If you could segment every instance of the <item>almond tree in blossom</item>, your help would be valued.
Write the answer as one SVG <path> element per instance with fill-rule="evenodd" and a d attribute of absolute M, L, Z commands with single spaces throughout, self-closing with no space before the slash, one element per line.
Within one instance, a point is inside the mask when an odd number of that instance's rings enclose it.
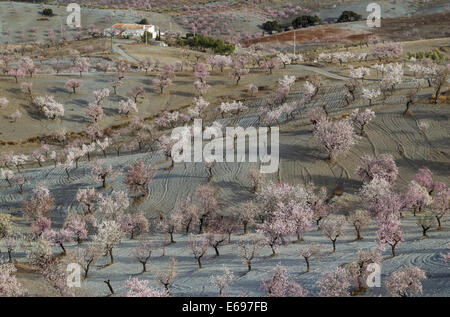
<path fill-rule="evenodd" d="M 76 195 L 76 199 L 79 203 L 82 208 L 84 213 L 87 214 L 93 214 L 94 210 L 94 206 L 99 197 L 94 188 L 88 188 L 84 189 L 78 189 L 78 191 Z"/>
<path fill-rule="evenodd" d="M 37 149 L 32 152 L 31 157 L 38 163 L 39 167 L 42 167 L 42 163 L 45 162 L 45 155 L 41 153 L 39 149 Z"/>
<path fill-rule="evenodd" d="M 148 72 L 148 71 L 152 71 L 154 68 L 155 64 L 154 60 L 150 57 L 145 57 L 140 63 L 139 65 L 140 69 L 145 71 L 145 74 L 149 73 Z"/>
<path fill-rule="evenodd" d="M 328 120 L 320 120 L 316 125 L 313 134 L 315 138 L 325 149 L 328 154 L 328 160 L 334 160 L 337 155 L 347 153 L 357 141 L 357 137 L 351 124 L 348 120 L 341 120 L 333 122 Z"/>
<path fill-rule="evenodd" d="M 51 230 L 51 221 L 49 218 L 43 217 L 38 217 L 31 225 L 31 233 L 33 237 L 37 238 L 41 237 L 43 233 Z M 48 238 L 47 241 L 51 241 L 51 237 Z"/>
<path fill-rule="evenodd" d="M 28 73 L 31 78 L 33 74 L 37 72 L 38 68 L 38 66 L 34 64 L 33 60 L 31 58 L 27 57 L 23 57 L 19 62 L 19 68 L 23 70 L 24 70 L 25 73 Z"/>
<path fill-rule="evenodd" d="M 201 119 L 205 110 L 209 105 L 210 103 L 206 101 L 203 97 L 199 96 L 201 97 L 195 98 L 194 99 L 194 105 L 188 109 L 188 113 L 193 119 L 197 118 Z"/>
<path fill-rule="evenodd" d="M 320 279 L 317 283 L 320 289 L 320 296 L 327 297 L 344 297 L 350 295 L 349 289 L 351 285 L 351 277 L 349 273 L 346 269 L 341 267 L 336 267 L 335 271 L 323 274 Z"/>
<path fill-rule="evenodd" d="M 81 87 L 82 82 L 78 80 L 72 79 L 70 79 L 65 83 L 64 88 L 68 89 L 72 89 L 74 94 L 76 93 L 76 89 L 80 87 Z"/>
<path fill-rule="evenodd" d="M 125 283 L 127 290 L 122 296 L 125 297 L 168 297 L 169 293 L 165 290 L 158 290 L 148 287 L 148 280 L 140 280 L 134 277 L 127 280 Z"/>
<path fill-rule="evenodd" d="M 29 97 L 31 103 L 34 103 L 33 88 L 33 83 L 31 82 L 24 82 L 20 84 L 20 88 L 23 93 Z"/>
<path fill-rule="evenodd" d="M 97 207 L 98 214 L 102 220 L 114 220 L 118 222 L 126 209 L 129 207 L 129 202 L 128 195 L 126 191 L 118 190 L 114 190 L 109 194 L 99 194 L 96 209 Z"/>
<path fill-rule="evenodd" d="M 155 278 L 159 283 L 163 285 L 166 291 L 170 294 L 169 292 L 169 288 L 171 285 L 173 280 L 176 276 L 177 272 L 176 262 L 177 264 L 177 262 L 175 257 L 171 257 L 167 266 L 161 269 L 156 270 L 155 273 Z"/>
<path fill-rule="evenodd" d="M 166 169 L 171 169 L 174 167 L 174 163 L 175 163 L 172 157 L 172 149 L 177 140 L 171 137 L 164 135 L 158 139 L 157 144 L 158 147 L 160 152 L 165 156 L 166 160 L 170 159 L 171 165 Z"/>
<path fill-rule="evenodd" d="M 111 87 L 113 88 L 114 95 L 117 95 L 117 88 L 123 86 L 123 81 L 119 80 L 116 80 L 111 83 Z"/>
<path fill-rule="evenodd" d="M 305 201 L 297 202 L 293 201 L 286 203 L 280 202 L 278 205 L 280 212 L 285 214 L 289 217 L 288 221 L 292 222 L 294 228 L 294 232 L 297 237 L 297 242 L 303 241 L 303 234 L 310 230 L 313 220 L 313 211 L 310 207 L 306 200 Z"/>
<path fill-rule="evenodd" d="M 369 106 L 372 106 L 372 101 L 381 95 L 381 91 L 379 88 L 375 89 L 362 88 L 362 97 L 367 100 L 369 101 Z"/>
<path fill-rule="evenodd" d="M 209 183 L 198 187 L 195 193 L 195 197 L 197 202 L 199 206 L 198 210 L 199 214 L 198 216 L 199 220 L 199 234 L 203 233 L 203 231 L 208 224 L 208 221 L 213 217 L 216 212 L 218 208 L 218 203 L 217 199 L 218 193 L 217 189 Z"/>
<path fill-rule="evenodd" d="M 262 65 L 263 69 L 267 69 L 269 72 L 269 74 L 272 74 L 272 71 L 275 69 L 279 69 L 281 65 L 281 62 L 279 58 L 275 56 L 276 57 L 271 57 L 264 60 Z"/>
<path fill-rule="evenodd" d="M 182 215 L 182 219 L 181 223 L 183 228 L 185 228 L 184 230 L 185 234 L 188 234 L 191 227 L 191 225 L 195 224 L 199 221 L 198 216 L 199 212 L 197 206 L 191 202 L 190 198 L 187 198 L 187 199 L 180 202 L 178 206 L 178 212 Z"/>
<path fill-rule="evenodd" d="M 223 267 L 223 274 L 221 275 L 212 275 L 210 278 L 211 283 L 218 288 L 219 292 L 218 291 L 218 296 L 222 296 L 225 295 L 226 290 L 228 289 L 234 278 L 234 277 L 233 273 L 228 269 L 229 268 Z"/>
<path fill-rule="evenodd" d="M 435 225 L 435 219 L 432 213 L 430 212 L 425 212 L 422 216 L 421 215 L 417 221 L 417 225 L 422 228 L 422 233 L 423 237 L 428 237 L 427 232 L 430 229 Z"/>
<path fill-rule="evenodd" d="M 442 91 L 442 89 L 448 81 L 449 74 L 450 72 L 450 68 L 448 64 L 447 66 L 443 66 L 439 67 L 435 73 L 433 74 L 432 81 L 432 86 L 434 89 L 434 96 L 433 100 L 435 104 L 437 104 Z"/>
<path fill-rule="evenodd" d="M 61 230 L 55 231 L 51 229 L 43 232 L 42 235 L 46 240 L 50 241 L 54 244 L 58 246 L 62 249 L 62 254 L 66 256 L 67 252 L 64 246 L 64 243 L 73 241 L 72 232 L 63 228 Z"/>
<path fill-rule="evenodd" d="M 141 87 L 136 87 L 127 92 L 127 96 L 133 99 L 135 103 L 137 103 L 138 97 L 145 94 L 145 90 Z"/>
<path fill-rule="evenodd" d="M 313 257 L 320 257 L 321 255 L 321 249 L 319 245 L 315 243 L 313 243 L 305 247 L 300 248 L 299 253 L 305 260 L 306 264 L 306 272 L 310 272 L 310 259 Z"/>
<path fill-rule="evenodd" d="M 231 67 L 230 75 L 229 76 L 235 80 L 236 80 L 236 85 L 238 85 L 240 80 L 245 75 L 249 73 L 249 69 L 247 67 L 247 62 L 243 57 L 239 57 L 232 60 Z"/>
<path fill-rule="evenodd" d="M 17 281 L 16 276 L 12 273 L 16 272 L 16 267 L 12 264 L 0 264 L 0 297 L 18 297 L 25 296 L 26 292 L 21 284 Z"/>
<path fill-rule="evenodd" d="M 101 182 L 102 182 L 102 187 L 106 189 L 107 182 L 106 184 L 108 178 L 112 180 L 120 176 L 121 172 L 117 170 L 113 169 L 112 165 L 104 166 L 101 162 L 100 160 L 96 159 L 92 164 L 91 171 L 91 175 L 94 181 Z"/>
<path fill-rule="evenodd" d="M 54 96 L 48 95 L 44 97 L 40 96 L 36 98 L 36 106 L 37 104 L 40 110 L 40 111 L 44 113 L 47 118 L 51 119 L 55 119 L 58 117 L 62 117 L 64 114 L 64 106 L 60 103 L 56 102 L 54 98 Z"/>
<path fill-rule="evenodd" d="M 93 244 L 89 244 L 86 248 L 78 248 L 73 251 L 70 255 L 70 257 L 74 262 L 79 264 L 84 272 L 83 276 L 84 280 L 88 278 L 88 275 L 91 265 L 94 265 L 103 252 L 97 246 Z"/>
<path fill-rule="evenodd" d="M 363 238 L 361 235 L 361 231 L 365 230 L 370 222 L 370 217 L 367 211 L 358 209 L 360 210 L 357 210 L 351 214 L 350 215 L 348 219 L 350 224 L 355 228 L 356 234 L 357 235 L 356 240 L 362 240 Z"/>
<path fill-rule="evenodd" d="M 445 215 L 449 213 L 450 209 L 450 189 L 445 186 L 444 187 L 436 192 L 433 197 L 433 201 L 431 206 L 432 212 L 434 215 L 437 221 L 438 225 L 437 230 L 442 230 L 442 222 L 441 224 L 442 219 Z"/>
<path fill-rule="evenodd" d="M 350 118 L 355 125 L 360 129 L 360 135 L 364 135 L 364 128 L 369 122 L 375 118 L 375 112 L 369 109 L 360 112 L 359 109 L 355 109 L 350 113 Z"/>
<path fill-rule="evenodd" d="M 404 202 L 406 207 L 413 208 L 415 217 L 417 209 L 421 213 L 422 209 L 428 206 L 432 203 L 432 198 L 429 194 L 426 188 L 422 186 L 413 180 L 409 185 L 406 193 L 404 197 Z"/>
<path fill-rule="evenodd" d="M 69 213 L 66 217 L 62 228 L 71 233 L 71 236 L 74 237 L 78 244 L 81 244 L 82 241 L 87 239 L 88 235 L 88 232 L 86 227 L 87 225 L 84 215 L 80 215 L 76 213 Z"/>
<path fill-rule="evenodd" d="M 423 270 L 414 266 L 410 266 L 412 267 L 407 267 L 393 273 L 387 278 L 384 284 L 387 292 L 388 296 L 395 297 L 406 297 L 411 296 L 418 295 L 422 293 L 422 280 L 426 280 L 426 275 Z"/>
<path fill-rule="evenodd" d="M 80 77 L 82 77 L 82 73 L 88 73 L 89 71 L 90 64 L 87 58 L 83 57 L 77 57 L 75 61 L 72 70 L 73 72 L 81 74 L 80 75 Z"/>
<path fill-rule="evenodd" d="M 256 257 L 258 252 L 263 248 L 263 244 L 262 244 L 260 239 L 255 237 L 252 238 L 244 239 L 243 238 L 238 241 L 238 246 L 237 244 L 239 254 L 243 264 L 247 265 L 248 271 L 249 272 L 251 271 L 252 267 L 252 262 L 255 257 Z"/>
<path fill-rule="evenodd" d="M 316 126 L 318 122 L 324 120 L 324 122 L 327 118 L 327 115 L 323 109 L 324 108 L 320 107 L 314 106 L 315 107 L 308 108 L 305 114 L 305 116 L 314 127 Z"/>
<path fill-rule="evenodd" d="M 130 234 L 130 239 L 134 239 L 136 236 L 140 235 L 149 231 L 149 223 L 143 212 L 141 211 L 135 213 L 122 215 L 119 219 L 120 226 L 122 231 L 126 234 Z"/>
<path fill-rule="evenodd" d="M 135 163 L 131 163 L 129 166 L 129 169 L 124 178 L 124 182 L 130 192 L 135 192 L 140 193 L 144 196 L 148 195 L 148 185 L 153 177 L 156 171 L 151 165 L 146 166 L 142 160 Z"/>
<path fill-rule="evenodd" d="M 367 280 L 371 272 L 368 270 L 368 266 L 374 263 L 380 265 L 382 260 L 381 252 L 375 249 L 365 250 L 359 249 L 356 257 L 347 267 L 354 290 L 351 294 L 363 294 L 367 288 Z"/>
<path fill-rule="evenodd" d="M 227 242 L 227 236 L 225 232 L 224 233 L 224 228 L 219 225 L 220 226 L 218 226 L 213 223 L 210 227 L 211 227 L 209 232 L 208 232 L 206 237 L 208 241 L 210 247 L 211 247 L 215 250 L 215 254 L 217 257 L 220 256 L 219 249 L 219 247 L 226 244 Z"/>
<path fill-rule="evenodd" d="M 392 213 L 388 213 L 378 217 L 377 221 L 378 223 L 377 237 L 379 246 L 381 249 L 383 244 L 388 244 L 391 248 L 392 252 L 392 256 L 395 257 L 396 253 L 395 251 L 396 247 L 403 239 L 403 231 L 401 227 L 400 219 L 398 215 Z"/>
<path fill-rule="evenodd" d="M 271 275 L 268 280 L 261 280 L 261 289 L 266 292 L 267 296 L 272 297 L 304 297 L 307 295 L 307 291 L 303 289 L 300 285 L 288 277 L 287 269 L 280 264 L 276 264 L 278 265 L 272 270 Z"/>
<path fill-rule="evenodd" d="M 176 242 L 173 237 L 173 235 L 176 231 L 181 230 L 183 217 L 181 213 L 175 212 L 177 213 L 172 213 L 171 215 L 163 217 L 158 223 L 157 226 L 160 230 L 164 232 L 169 234 L 170 238 L 170 243 L 176 243 Z"/>
<path fill-rule="evenodd" d="M 445 186 L 441 183 L 433 181 L 433 174 L 430 169 L 426 167 L 423 167 L 418 169 L 418 171 L 415 176 L 415 181 L 422 186 L 426 188 L 429 194 L 432 195 L 434 192 L 439 190 L 443 188 Z"/>
<path fill-rule="evenodd" d="M 134 113 L 138 113 L 138 109 L 136 103 L 132 99 L 128 99 L 126 100 L 121 100 L 119 103 L 119 113 L 124 115 L 127 116 L 131 113 L 130 112 Z"/>
<path fill-rule="evenodd" d="M 139 263 L 141 263 L 142 267 L 142 273 L 148 272 L 146 266 L 151 256 L 153 250 L 153 246 L 151 242 L 146 240 L 142 240 L 144 241 L 140 241 L 138 245 L 132 250 L 132 254 L 134 258 L 136 258 Z"/>
<path fill-rule="evenodd" d="M 238 218 L 238 222 L 243 225 L 243 233 L 244 235 L 248 233 L 248 227 L 254 225 L 255 223 L 255 219 L 257 216 L 259 212 L 259 207 L 251 200 L 241 204 L 235 208 L 234 212 Z"/>
<path fill-rule="evenodd" d="M 22 174 L 14 174 L 12 178 L 12 182 L 18 187 L 18 190 L 20 194 L 23 194 L 23 188 L 25 185 L 29 180 L 30 179 L 26 176 Z"/>
<path fill-rule="evenodd" d="M 2 241 L 3 247 L 5 248 L 8 255 L 8 263 L 13 263 L 12 252 L 16 250 L 17 248 L 23 244 L 23 239 L 20 234 L 15 234 L 13 235 L 9 235 L 3 238 Z"/>
<path fill-rule="evenodd" d="M 117 77 L 119 81 L 123 79 L 128 72 L 130 72 L 131 68 L 130 64 L 127 62 L 123 60 L 120 60 L 115 63 L 116 77 Z"/>
<path fill-rule="evenodd" d="M 258 224 L 257 228 L 257 232 L 261 234 L 264 238 L 266 244 L 271 248 L 272 252 L 272 257 L 277 255 L 276 251 L 279 246 L 283 246 L 288 244 L 288 237 L 295 232 L 295 228 L 294 224 L 290 221 L 289 216 L 284 214 L 280 209 L 276 209 L 270 219 L 264 221 L 262 224 Z"/>
<path fill-rule="evenodd" d="M 382 154 L 377 157 L 374 157 L 370 155 L 365 155 L 361 158 L 362 164 L 357 167 L 356 172 L 357 176 L 362 179 L 365 184 L 371 181 L 376 177 L 386 180 L 391 185 L 395 184 L 398 174 L 398 169 L 394 160 L 393 156 L 390 154 Z"/>
<path fill-rule="evenodd" d="M 33 196 L 23 202 L 23 212 L 26 217 L 30 219 L 37 219 L 41 217 L 49 217 L 54 206 L 54 200 L 47 187 L 41 186 L 37 186 L 33 191 Z"/>
<path fill-rule="evenodd" d="M 8 75 L 9 75 L 15 78 L 16 83 L 18 83 L 18 78 L 22 78 L 25 77 L 25 71 L 23 69 L 19 68 L 14 68 L 9 70 Z"/>
<path fill-rule="evenodd" d="M 400 195 L 393 191 L 391 184 L 384 179 L 376 176 L 368 183 L 363 185 L 359 192 L 361 198 L 363 203 L 363 207 L 368 211 L 370 216 L 374 218 L 377 218 L 386 214 L 390 214 L 399 215 L 400 211 L 404 205 L 403 200 Z"/>
<path fill-rule="evenodd" d="M 208 248 L 209 242 L 208 244 L 208 239 L 205 238 L 207 237 L 194 238 L 192 234 L 191 234 L 189 238 L 189 245 L 192 251 L 194 257 L 197 261 L 200 270 L 202 266 L 201 260 L 204 255 L 206 255 Z"/>
<path fill-rule="evenodd" d="M 379 43 L 371 46 L 371 52 L 372 56 L 378 59 L 379 61 L 392 59 L 401 55 L 403 51 L 402 45 L 401 43 L 391 42 L 386 42 L 384 43 Z"/>
<path fill-rule="evenodd" d="M 323 232 L 324 235 L 328 237 L 331 241 L 333 246 L 333 252 L 336 252 L 336 242 L 337 238 L 343 236 L 346 223 L 346 220 L 344 216 L 338 215 L 329 215 L 321 221 L 319 229 Z"/>
<path fill-rule="evenodd" d="M 163 94 L 164 89 L 169 86 L 172 85 L 172 80 L 169 78 L 165 78 L 160 75 L 160 76 L 154 79 L 153 81 L 153 85 L 158 89 L 159 89 L 161 94 Z"/>
<path fill-rule="evenodd" d="M 123 237 L 123 233 L 120 228 L 120 225 L 116 222 L 112 220 L 106 220 L 99 225 L 97 234 L 93 238 L 93 242 L 101 247 L 105 254 L 105 256 L 110 255 L 110 262 L 108 265 L 114 264 L 113 249 L 116 245 L 120 243 Z"/>
<path fill-rule="evenodd" d="M 0 177 L 5 180 L 8 184 L 9 187 L 12 187 L 12 183 L 14 175 L 14 172 L 8 169 L 0 169 Z"/>

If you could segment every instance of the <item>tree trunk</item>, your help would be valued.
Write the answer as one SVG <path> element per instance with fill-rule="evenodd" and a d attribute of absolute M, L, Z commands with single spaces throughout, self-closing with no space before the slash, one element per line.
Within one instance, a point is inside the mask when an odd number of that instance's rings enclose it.
<path fill-rule="evenodd" d="M 220 256 L 217 244 L 215 247 L 214 245 L 214 251 L 215 249 L 216 256 Z"/>
<path fill-rule="evenodd" d="M 335 243 L 336 245 L 336 240 L 331 240 L 333 245 L 333 252 L 336 252 L 336 246 Z"/>
<path fill-rule="evenodd" d="M 360 230 L 357 228 L 356 227 L 357 236 L 356 240 L 362 240 L 363 239 L 360 233 Z"/>
<path fill-rule="evenodd" d="M 66 255 L 66 250 L 62 243 L 59 243 L 59 245 L 63 251 L 63 255 Z"/>
<path fill-rule="evenodd" d="M 104 282 L 108 287 L 111 293 L 110 295 L 113 295 L 114 293 L 114 291 L 110 283 L 110 280 L 108 279 L 109 280 L 105 280 Z"/>
<path fill-rule="evenodd" d="M 269 246 L 271 247 L 272 252 L 272 256 L 276 256 L 277 255 L 275 250 L 274 245 Z"/>
<path fill-rule="evenodd" d="M 441 222 L 441 218 L 437 216 L 436 217 L 438 224 L 437 230 L 442 230 Z"/>
<path fill-rule="evenodd" d="M 201 258 L 197 258 L 198 266 L 199 264 L 199 269 L 203 268 L 202 267 Z"/>
<path fill-rule="evenodd" d="M 109 250 L 110 260 L 110 264 L 113 264 L 114 263 L 114 259 L 112 251 L 112 249 Z"/>
<path fill-rule="evenodd" d="M 392 252 L 392 256 L 395 257 L 396 255 L 395 251 L 396 245 L 398 243 L 393 244 L 395 245 L 391 245 Z"/>
<path fill-rule="evenodd" d="M 441 89 L 441 85 L 439 85 L 438 89 L 436 91 L 435 96 L 434 103 L 437 104 Z"/>
<path fill-rule="evenodd" d="M 93 260 L 89 261 L 88 260 L 86 267 L 85 273 L 84 275 L 84 279 L 87 279 L 89 270 L 90 268 L 90 266 Z"/>
<path fill-rule="evenodd" d="M 310 272 L 310 265 L 308 257 L 303 257 L 305 258 L 306 266 L 306 272 Z"/>
<path fill-rule="evenodd" d="M 192 219 L 190 219 L 186 226 L 185 234 L 187 235 L 189 232 L 190 225 L 192 221 Z"/>
<path fill-rule="evenodd" d="M 202 234 L 203 232 L 204 218 L 203 215 L 200 219 L 199 230 L 199 234 Z"/>

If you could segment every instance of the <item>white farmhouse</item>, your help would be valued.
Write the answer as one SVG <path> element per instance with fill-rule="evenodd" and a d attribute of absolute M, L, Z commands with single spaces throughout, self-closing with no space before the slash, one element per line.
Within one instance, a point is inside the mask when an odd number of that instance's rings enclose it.
<path fill-rule="evenodd" d="M 158 30 L 157 30 L 155 25 L 128 24 L 115 24 L 109 29 L 104 30 L 105 35 L 111 34 L 111 31 L 114 31 L 115 34 L 121 34 L 124 36 L 128 36 L 132 38 L 140 37 L 143 36 L 144 32 L 146 31 L 152 34 L 152 38 L 155 39 L 158 34 Z"/>

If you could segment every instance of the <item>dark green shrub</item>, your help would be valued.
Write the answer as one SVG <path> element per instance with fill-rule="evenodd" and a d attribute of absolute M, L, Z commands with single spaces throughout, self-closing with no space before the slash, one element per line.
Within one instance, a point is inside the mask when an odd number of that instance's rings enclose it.
<path fill-rule="evenodd" d="M 358 21 L 362 19 L 362 15 L 355 13 L 357 12 L 351 11 L 343 11 L 337 21 L 338 23 L 345 22 L 349 22 Z"/>
<path fill-rule="evenodd" d="M 211 49 L 214 53 L 219 54 L 229 54 L 233 52 L 235 48 L 235 46 L 231 44 L 225 43 L 220 39 L 209 37 L 202 35 L 194 35 L 196 36 L 189 37 L 185 39 L 179 38 L 177 40 L 177 44 L 181 46 L 189 46 L 195 48 L 204 50 L 205 49 Z"/>
<path fill-rule="evenodd" d="M 296 29 L 305 27 L 312 26 L 319 24 L 322 22 L 319 17 L 315 16 L 308 15 L 305 15 L 298 17 L 292 21 L 292 26 Z"/>
<path fill-rule="evenodd" d="M 271 33 L 274 31 L 279 32 L 281 31 L 282 27 L 277 21 L 266 21 L 262 26 L 263 29 L 268 32 Z"/>
<path fill-rule="evenodd" d="M 44 10 L 43 8 L 42 14 L 46 16 L 53 16 L 53 10 L 50 8 L 45 8 Z"/>

